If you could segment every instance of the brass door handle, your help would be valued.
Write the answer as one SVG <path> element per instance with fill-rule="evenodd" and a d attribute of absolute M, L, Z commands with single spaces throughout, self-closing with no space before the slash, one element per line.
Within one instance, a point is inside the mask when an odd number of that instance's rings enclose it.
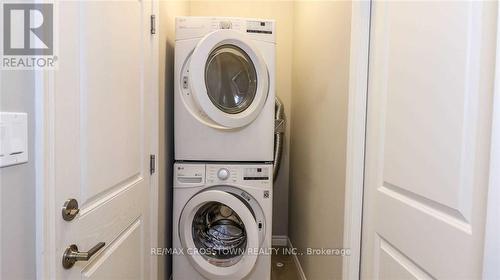
<path fill-rule="evenodd" d="M 96 253 L 105 246 L 105 242 L 100 242 L 97 244 L 87 252 L 79 252 L 78 249 L 77 245 L 73 244 L 68 247 L 65 251 L 63 255 L 62 262 L 64 268 L 67 269 L 71 268 L 77 261 L 87 261 Z"/>

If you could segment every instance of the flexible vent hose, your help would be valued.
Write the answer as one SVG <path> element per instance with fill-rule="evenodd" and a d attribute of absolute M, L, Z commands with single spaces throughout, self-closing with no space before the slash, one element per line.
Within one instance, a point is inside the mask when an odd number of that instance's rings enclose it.
<path fill-rule="evenodd" d="M 278 173 L 279 172 L 282 155 L 283 145 L 284 139 L 284 135 L 286 128 L 286 119 L 283 104 L 277 96 L 275 99 L 275 121 L 274 144 L 274 153 L 273 174 L 273 178 L 275 182 Z"/>

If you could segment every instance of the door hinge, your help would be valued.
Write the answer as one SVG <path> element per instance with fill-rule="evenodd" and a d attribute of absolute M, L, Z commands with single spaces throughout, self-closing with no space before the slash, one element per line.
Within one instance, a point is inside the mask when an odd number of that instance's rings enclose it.
<path fill-rule="evenodd" d="M 150 23 L 151 28 L 150 30 L 151 34 L 156 34 L 156 23 L 155 16 L 154 14 L 150 16 L 151 25 Z"/>
<path fill-rule="evenodd" d="M 150 173 L 151 175 L 155 173 L 156 169 L 156 156 L 152 154 L 151 156 L 150 154 Z"/>

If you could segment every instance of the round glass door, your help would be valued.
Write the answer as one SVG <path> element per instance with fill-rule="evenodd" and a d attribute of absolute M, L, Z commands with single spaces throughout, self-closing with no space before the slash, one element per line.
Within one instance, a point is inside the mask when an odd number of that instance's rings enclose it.
<path fill-rule="evenodd" d="M 195 269 L 207 278 L 228 279 L 243 279 L 253 268 L 257 259 L 256 251 L 259 247 L 259 235 L 255 218 L 251 211 L 245 203 L 230 193 L 219 190 L 207 190 L 194 195 L 183 208 L 179 223 L 179 235 L 181 243 L 186 252 L 193 252 L 186 255 Z"/>
<path fill-rule="evenodd" d="M 192 54 L 189 61 L 188 71 L 189 89 L 195 105 L 200 108 L 194 111 L 206 123 L 216 128 L 229 129 L 244 127 L 254 121 L 260 113 L 266 102 L 269 91 L 269 76 L 266 63 L 258 48 L 254 44 L 244 33 L 232 30 L 217 30 L 208 34 L 199 41 Z"/>
<path fill-rule="evenodd" d="M 225 113 L 234 114 L 240 113 L 248 108 L 252 103 L 255 97 L 257 89 L 257 75 L 254 64 L 248 55 L 240 48 L 234 45 L 227 44 L 218 47 L 212 51 L 208 58 L 205 69 L 205 81 L 208 95 L 213 104 Z"/>
<path fill-rule="evenodd" d="M 245 252 L 247 243 L 247 233 L 243 222 L 236 212 L 228 206 L 219 202 L 209 202 L 198 210 L 193 219 L 192 228 L 193 239 L 198 251 L 208 262 L 214 265 L 224 267 L 230 266 L 238 262 Z"/>

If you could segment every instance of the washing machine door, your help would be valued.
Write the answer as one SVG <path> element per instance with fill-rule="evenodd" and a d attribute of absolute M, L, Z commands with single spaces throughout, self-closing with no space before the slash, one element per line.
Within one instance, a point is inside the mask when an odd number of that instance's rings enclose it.
<path fill-rule="evenodd" d="M 266 64 L 258 50 L 244 34 L 237 31 L 224 29 L 215 31 L 205 36 L 197 45 L 191 57 L 189 69 L 189 79 L 193 96 L 204 113 L 218 125 L 227 128 L 238 128 L 249 124 L 258 116 L 266 101 L 269 89 L 269 77 Z"/>
<path fill-rule="evenodd" d="M 255 265 L 259 249 L 259 239 L 256 220 L 252 213 L 246 204 L 235 196 L 227 192 L 219 190 L 207 190 L 192 197 L 183 209 L 179 224 L 179 232 L 181 243 L 185 251 L 186 256 L 197 271 L 208 279 L 241 279 L 248 275 Z"/>

